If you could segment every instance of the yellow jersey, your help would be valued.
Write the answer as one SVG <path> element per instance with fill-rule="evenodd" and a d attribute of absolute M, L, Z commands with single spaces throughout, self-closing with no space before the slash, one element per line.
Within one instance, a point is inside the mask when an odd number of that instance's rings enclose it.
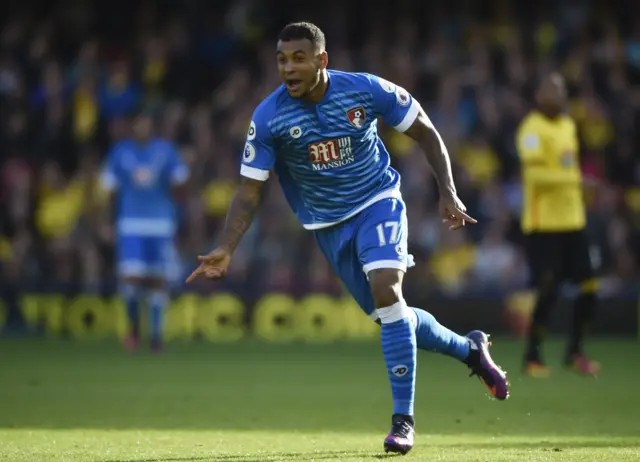
<path fill-rule="evenodd" d="M 579 142 L 577 136 L 576 124 L 570 116 L 562 115 L 552 120 L 537 111 L 532 111 L 521 123 L 517 132 L 517 148 L 521 163 L 523 188 L 523 205 L 521 221 L 522 230 L 526 235 L 535 232 L 559 232 L 576 231 L 584 228 L 586 224 L 586 215 L 582 187 L 582 178 L 579 159 Z"/>

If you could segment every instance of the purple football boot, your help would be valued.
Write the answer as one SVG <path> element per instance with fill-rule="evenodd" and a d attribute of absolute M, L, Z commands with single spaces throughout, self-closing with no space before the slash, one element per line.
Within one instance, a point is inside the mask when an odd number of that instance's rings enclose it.
<path fill-rule="evenodd" d="M 394 414 L 392 417 L 392 426 L 389 435 L 385 438 L 384 445 L 385 452 L 399 453 L 400 454 L 405 455 L 413 448 L 414 442 L 414 421 L 412 417 L 398 414 Z"/>
<path fill-rule="evenodd" d="M 505 371 L 495 364 L 491 357 L 489 350 L 491 343 L 488 335 L 481 331 L 477 330 L 468 333 L 466 336 L 479 353 L 477 363 L 469 366 L 471 371 L 470 376 L 477 375 L 482 383 L 487 387 L 493 397 L 499 400 L 506 400 L 509 396 L 509 383 Z"/>

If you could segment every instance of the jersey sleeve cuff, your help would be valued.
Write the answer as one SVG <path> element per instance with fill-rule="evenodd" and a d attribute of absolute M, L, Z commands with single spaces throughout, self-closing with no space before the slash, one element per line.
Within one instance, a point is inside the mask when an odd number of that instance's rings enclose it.
<path fill-rule="evenodd" d="M 421 107 L 419 103 L 414 99 L 413 99 L 411 104 L 404 118 L 399 124 L 394 127 L 395 130 L 402 133 L 409 129 L 416 119 L 419 113 Z"/>
<path fill-rule="evenodd" d="M 240 174 L 245 177 L 248 178 L 259 181 L 266 181 L 269 177 L 269 171 L 260 169 L 253 167 L 248 166 L 243 164 L 241 167 Z"/>

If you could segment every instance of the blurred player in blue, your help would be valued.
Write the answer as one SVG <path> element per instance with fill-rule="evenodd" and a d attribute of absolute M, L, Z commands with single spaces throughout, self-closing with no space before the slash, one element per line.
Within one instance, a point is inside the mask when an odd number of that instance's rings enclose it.
<path fill-rule="evenodd" d="M 176 264 L 174 240 L 178 225 L 175 197 L 179 193 L 178 189 L 186 183 L 189 173 L 176 148 L 172 143 L 153 136 L 153 119 L 149 114 L 141 112 L 134 118 L 132 138 L 123 140 L 114 145 L 106 160 L 101 179 L 104 188 L 114 194 L 116 245 L 120 291 L 126 303 L 130 329 L 125 345 L 130 350 L 138 349 L 140 339 L 140 306 L 144 301 L 148 307 L 150 324 L 150 348 L 155 351 L 161 351 L 164 312 L 169 299 L 167 279 L 172 265 Z"/>
<path fill-rule="evenodd" d="M 231 205 L 218 247 L 206 256 L 199 257 L 200 264 L 188 278 L 189 282 L 201 275 L 214 280 L 225 276 L 234 251 L 250 225 L 259 205 L 264 183 L 272 170 L 276 173 L 287 200 L 304 227 L 314 233 L 318 244 L 333 269 L 365 312 L 381 326 L 381 342 L 394 402 L 391 431 L 384 441 L 384 450 L 406 454 L 414 445 L 414 403 L 417 348 L 446 354 L 460 360 L 487 386 L 494 397 L 502 401 L 508 397 L 508 383 L 504 372 L 490 357 L 488 336 L 479 330 L 462 337 L 441 325 L 427 311 L 407 306 L 402 291 L 403 274 L 413 263 L 407 252 L 407 217 L 400 191 L 400 176 L 390 165 L 389 154 L 378 136 L 377 125 L 378 117 L 415 140 L 422 147 L 439 185 L 441 217 L 455 230 L 476 221 L 465 213 L 465 207 L 457 197 L 447 151 L 438 133 L 418 102 L 402 88 L 374 75 L 327 70 L 328 61 L 324 35 L 318 27 L 307 22 L 287 25 L 280 33 L 276 54 L 277 63 L 283 84 L 257 107 L 249 127 L 241 165 L 242 182 Z"/>

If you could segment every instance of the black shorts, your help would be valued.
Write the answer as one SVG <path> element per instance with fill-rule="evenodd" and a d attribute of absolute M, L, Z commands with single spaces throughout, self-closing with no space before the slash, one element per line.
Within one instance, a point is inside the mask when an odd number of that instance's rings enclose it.
<path fill-rule="evenodd" d="M 533 283 L 537 284 L 540 278 L 546 275 L 551 275 L 557 281 L 569 281 L 578 284 L 593 278 L 594 270 L 591 259 L 589 242 L 585 232 L 582 230 L 570 232 L 551 232 L 547 233 L 537 232 L 525 236 L 526 252 L 532 275 Z"/>

